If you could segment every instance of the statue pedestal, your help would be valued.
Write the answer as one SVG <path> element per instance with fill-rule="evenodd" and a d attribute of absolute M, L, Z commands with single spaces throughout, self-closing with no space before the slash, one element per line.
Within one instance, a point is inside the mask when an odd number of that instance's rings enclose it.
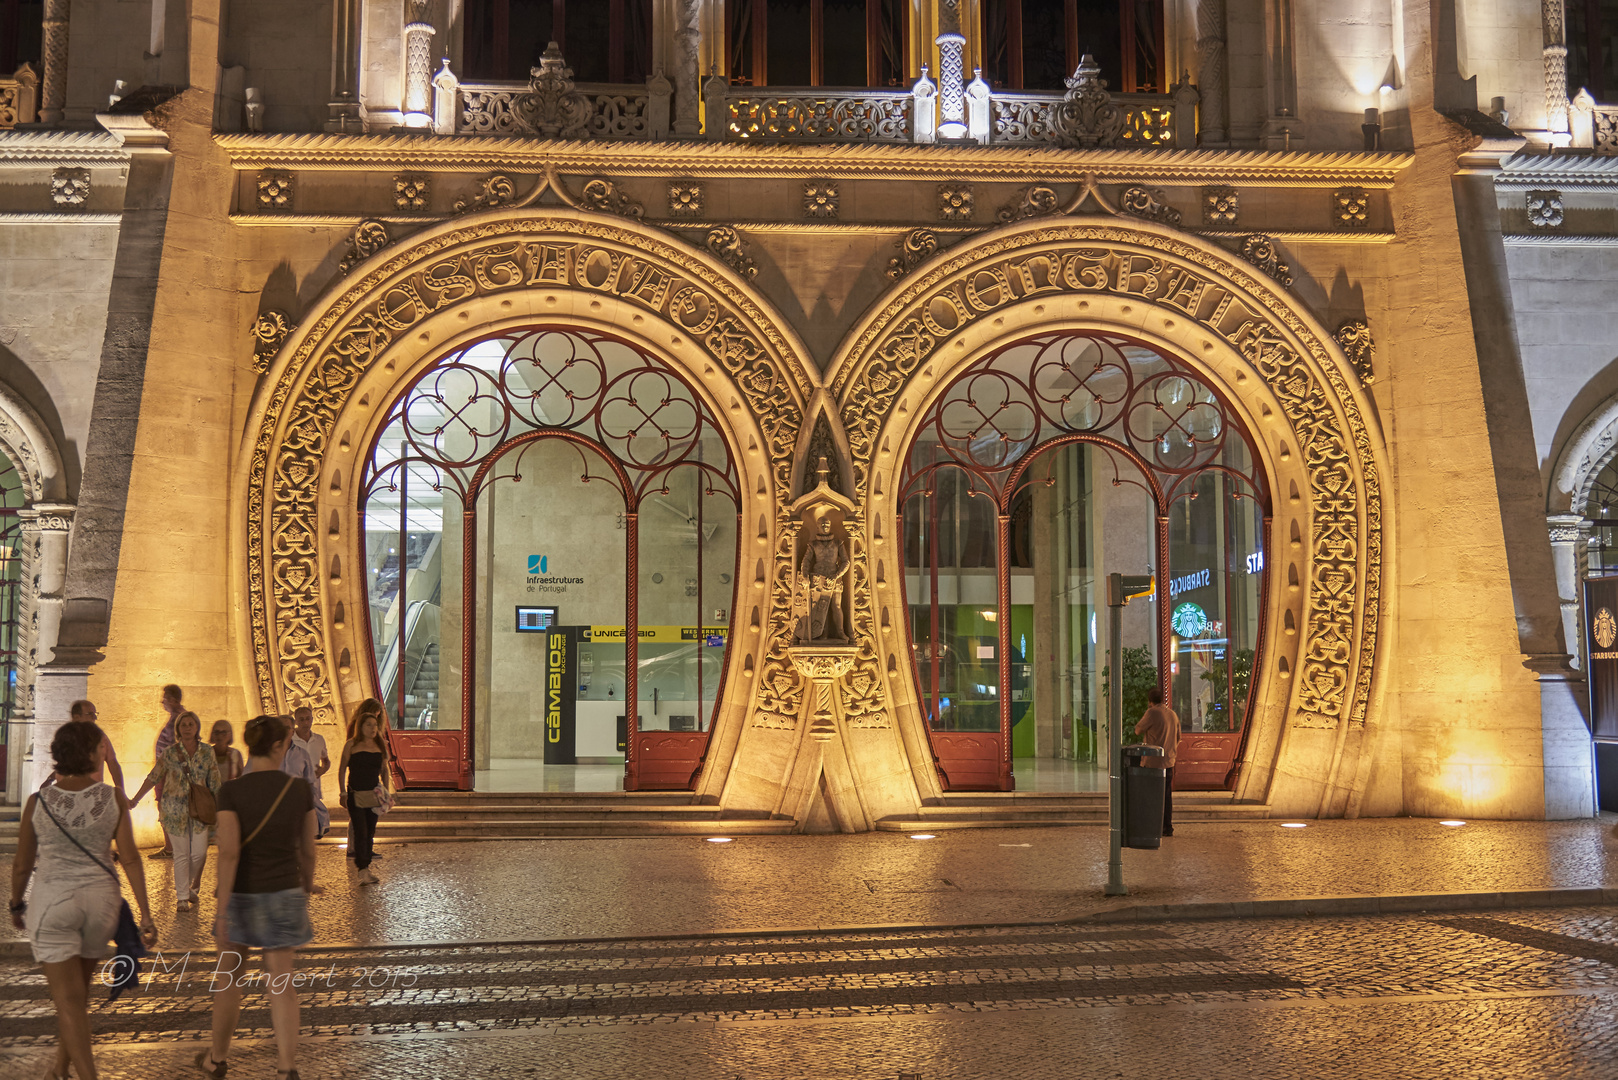
<path fill-rule="evenodd" d="M 850 644 L 828 644 L 789 646 L 788 653 L 799 673 L 811 680 L 814 688 L 814 704 L 808 737 L 816 741 L 823 742 L 830 740 L 836 732 L 833 698 L 833 684 L 851 669 L 858 652 L 857 646 Z"/>

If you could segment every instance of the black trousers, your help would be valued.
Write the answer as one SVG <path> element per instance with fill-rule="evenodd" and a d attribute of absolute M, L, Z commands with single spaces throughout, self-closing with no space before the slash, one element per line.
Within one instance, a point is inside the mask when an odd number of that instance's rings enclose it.
<path fill-rule="evenodd" d="M 1162 835 L 1169 836 L 1173 834 L 1172 813 L 1172 795 L 1174 771 L 1174 767 L 1166 768 L 1165 786 L 1165 794 Z"/>
<path fill-rule="evenodd" d="M 374 840 L 379 817 L 375 808 L 363 808 L 356 806 L 351 792 L 347 798 L 346 807 L 350 822 L 348 844 L 358 870 L 365 870 L 372 863 L 374 848 Z"/>

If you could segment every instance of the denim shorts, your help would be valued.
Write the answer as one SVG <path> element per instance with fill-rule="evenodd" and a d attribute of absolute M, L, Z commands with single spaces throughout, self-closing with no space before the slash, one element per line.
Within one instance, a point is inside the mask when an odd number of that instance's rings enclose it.
<path fill-rule="evenodd" d="M 308 912 L 308 896 L 301 887 L 270 893 L 232 893 L 227 910 L 227 926 L 229 939 L 232 943 L 266 949 L 288 948 L 308 944 L 313 938 Z"/>

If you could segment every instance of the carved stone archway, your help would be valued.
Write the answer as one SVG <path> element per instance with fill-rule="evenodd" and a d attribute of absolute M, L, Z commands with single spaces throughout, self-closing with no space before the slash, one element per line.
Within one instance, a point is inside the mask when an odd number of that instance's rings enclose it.
<path fill-rule="evenodd" d="M 311 706 L 319 723 L 332 724 L 360 699 L 374 694 L 365 627 L 358 625 L 366 585 L 355 564 L 359 549 L 355 478 L 389 403 L 427 367 L 471 340 L 508 328 L 542 323 L 608 332 L 676 367 L 717 416 L 736 460 L 745 500 L 737 626 L 701 791 L 716 794 L 724 784 L 756 688 L 778 674 L 798 679 L 775 645 L 788 637 L 792 544 L 777 511 L 791 503 L 793 456 L 805 405 L 816 384 L 800 341 L 742 279 L 716 260 L 634 221 L 576 210 L 532 208 L 481 213 L 431 227 L 370 257 L 328 292 L 278 350 L 254 397 L 238 472 L 234 541 L 246 582 L 242 643 L 250 711 Z"/>
<path fill-rule="evenodd" d="M 20 578 L 18 594 L 16 684 L 12 724 L 6 743 L 17 751 L 7 755 L 6 790 L 14 802 L 23 791 L 37 787 L 49 757 L 45 751 L 57 727 L 65 720 L 71 699 L 62 702 L 50 701 L 45 709 L 38 708 L 39 680 L 42 660 L 48 662 L 55 647 L 61 616 L 69 538 L 74 507 L 67 502 L 63 460 L 53 437 L 38 413 L 10 388 L 0 384 L 0 451 L 14 465 L 26 499 L 21 513 Z M 83 694 L 84 669 L 75 669 L 70 692 Z M 35 768 L 25 776 L 23 748 L 31 745 Z"/>
<path fill-rule="evenodd" d="M 1592 527 L 1587 511 L 1597 477 L 1618 455 L 1618 393 L 1598 405 L 1565 443 L 1555 461 L 1547 491 L 1546 516 L 1556 578 L 1565 646 L 1576 669 L 1585 671 L 1581 583 L 1588 569 L 1587 553 Z"/>
<path fill-rule="evenodd" d="M 827 384 L 841 411 L 853 457 L 854 499 L 865 511 L 854 529 L 857 567 L 875 586 L 853 615 L 864 674 L 885 686 L 924 798 L 932 770 L 904 641 L 905 616 L 894 498 L 902 460 L 930 403 L 972 362 L 1013 341 L 1047 330 L 1089 329 L 1126 335 L 1185 359 L 1220 386 L 1254 437 L 1276 498 L 1264 642 L 1238 797 L 1265 800 L 1278 813 L 1318 816 L 1355 815 L 1369 777 L 1376 703 L 1383 687 L 1378 658 L 1390 621 L 1384 536 L 1389 527 L 1386 453 L 1370 402 L 1331 335 L 1274 282 L 1210 243 L 1156 224 L 1092 216 L 1033 220 L 1000 229 L 935 256 L 913 272 L 849 334 Z"/>

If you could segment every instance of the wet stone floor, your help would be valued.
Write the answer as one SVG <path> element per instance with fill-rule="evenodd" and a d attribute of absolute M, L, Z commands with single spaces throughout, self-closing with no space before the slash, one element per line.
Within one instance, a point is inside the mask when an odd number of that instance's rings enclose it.
<path fill-rule="evenodd" d="M 299 1059 L 303 1078 L 677 1078 L 765 1080 L 1134 1077 L 1260 1078 L 1463 1077 L 1618 1077 L 1618 911 L 1562 908 L 1380 917 L 1008 926 L 980 929 L 760 935 L 577 944 L 367 948 L 300 952 L 305 1043 Z M 145 1079 L 185 1075 L 207 1035 L 212 956 L 170 952 L 141 990 L 110 1006 L 97 993 L 93 1019 L 102 1076 Z M 54 1017 L 39 970 L 20 957 L 0 960 L 0 1077 L 44 1076 L 54 1038 Z M 251 985 L 230 1076 L 274 1077 L 274 1056 L 263 994 Z"/>

